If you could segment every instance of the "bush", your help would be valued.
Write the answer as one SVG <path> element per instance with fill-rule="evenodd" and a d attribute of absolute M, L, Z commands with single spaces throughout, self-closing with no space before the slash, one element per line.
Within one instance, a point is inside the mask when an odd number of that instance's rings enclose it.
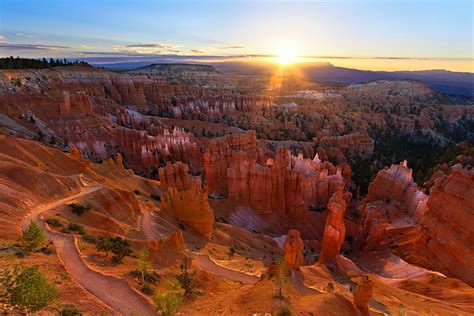
<path fill-rule="evenodd" d="M 194 289 L 196 285 L 194 279 L 195 271 L 191 272 L 189 269 L 191 265 L 191 260 L 188 256 L 183 256 L 182 258 L 182 262 L 179 267 L 181 271 L 180 275 L 178 275 L 177 279 L 180 285 L 180 286 L 184 291 L 184 296 L 187 296 L 193 293 L 193 289 Z"/>
<path fill-rule="evenodd" d="M 161 200 L 160 196 L 155 194 L 151 194 L 150 197 L 150 198 L 154 200 L 159 201 Z"/>
<path fill-rule="evenodd" d="M 91 208 L 91 206 L 89 205 L 84 205 L 76 203 L 70 203 L 68 205 L 73 213 L 79 216 L 80 216 L 85 212 L 90 210 Z"/>
<path fill-rule="evenodd" d="M 83 315 L 83 314 L 82 310 L 78 309 L 76 306 L 72 305 L 65 305 L 60 307 L 59 306 L 58 311 L 60 316 L 78 316 Z"/>
<path fill-rule="evenodd" d="M 37 251 L 47 255 L 51 255 L 55 253 L 55 249 L 51 247 L 49 247 L 49 245 L 47 246 L 42 248 Z"/>
<path fill-rule="evenodd" d="M 155 295 L 153 298 L 154 306 L 157 311 L 161 312 L 163 316 L 170 316 L 176 313 L 179 309 L 181 305 L 183 300 L 182 297 L 172 293 L 163 293 L 159 295 Z"/>
<path fill-rule="evenodd" d="M 69 223 L 67 227 L 68 230 L 77 232 L 78 233 L 81 235 L 84 235 L 85 231 L 83 226 L 79 224 L 73 223 Z"/>
<path fill-rule="evenodd" d="M 148 284 L 144 284 L 141 288 L 140 291 L 145 294 L 148 295 L 153 295 L 154 293 L 154 291 L 152 287 Z"/>
<path fill-rule="evenodd" d="M 291 310 L 287 307 L 282 307 L 278 309 L 275 313 L 276 316 L 291 316 L 292 314 Z"/>
<path fill-rule="evenodd" d="M 133 194 L 139 195 L 142 193 L 137 189 L 136 189 L 132 191 L 135 193 Z"/>
<path fill-rule="evenodd" d="M 334 290 L 334 286 L 333 283 L 329 282 L 327 286 L 327 288 L 328 292 L 332 292 Z"/>
<path fill-rule="evenodd" d="M 49 226 L 57 228 L 63 227 L 63 225 L 58 219 L 54 218 L 47 218 L 45 221 Z"/>
<path fill-rule="evenodd" d="M 0 274 L 0 284 L 2 285 L 0 289 L 0 299 L 13 306 L 18 306 L 24 308 L 28 311 L 35 312 L 45 307 L 54 299 L 58 296 L 58 291 L 56 287 L 48 282 L 45 276 L 38 270 L 38 266 L 25 267 L 25 266 L 16 265 L 11 268 L 8 267 L 4 268 Z"/>
<path fill-rule="evenodd" d="M 71 233 L 71 229 L 67 227 L 64 227 L 59 230 L 59 231 L 65 234 L 69 234 Z"/>
<path fill-rule="evenodd" d="M 180 229 L 184 231 L 186 227 L 185 226 L 183 223 L 179 222 L 178 221 L 178 225 Z"/>
<path fill-rule="evenodd" d="M 96 247 L 97 251 L 105 251 L 107 257 L 109 251 L 113 253 L 112 260 L 116 262 L 121 262 L 124 256 L 129 256 L 132 254 L 132 250 L 127 240 L 123 239 L 120 237 L 101 237 L 96 243 Z"/>
<path fill-rule="evenodd" d="M 152 272 L 145 272 L 144 275 L 144 281 L 152 284 L 156 284 L 158 281 L 160 276 L 159 275 L 159 274 L 154 271 L 150 271 Z M 133 270 L 128 273 L 128 274 L 137 279 L 142 279 L 142 272 L 138 270 Z"/>
<path fill-rule="evenodd" d="M 142 282 L 145 282 L 145 273 L 149 273 L 149 272 L 153 267 L 152 261 L 150 259 L 150 252 L 148 248 L 143 248 L 139 253 L 138 259 L 136 263 L 136 270 L 140 271 L 142 278 Z"/>
<path fill-rule="evenodd" d="M 97 238 L 94 236 L 88 235 L 84 235 L 83 238 L 84 242 L 94 244 L 97 242 Z"/>
<path fill-rule="evenodd" d="M 43 229 L 35 222 L 32 221 L 24 232 L 20 242 L 23 248 L 29 251 L 34 251 L 47 245 L 47 236 Z"/>

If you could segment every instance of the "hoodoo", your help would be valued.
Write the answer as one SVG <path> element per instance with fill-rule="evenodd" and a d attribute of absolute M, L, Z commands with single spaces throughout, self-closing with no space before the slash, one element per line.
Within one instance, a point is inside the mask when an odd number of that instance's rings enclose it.
<path fill-rule="evenodd" d="M 327 261 L 333 260 L 339 253 L 341 246 L 344 242 L 346 230 L 344 222 L 344 216 L 346 209 L 346 203 L 344 197 L 344 189 L 342 185 L 340 185 L 329 201 L 328 206 L 328 215 L 321 243 L 321 254 L 319 260 L 319 264 L 323 264 Z"/>
<path fill-rule="evenodd" d="M 304 245 L 300 235 L 299 231 L 295 230 L 290 230 L 286 236 L 284 246 L 284 259 L 288 266 L 292 269 L 299 269 L 300 266 L 304 264 L 304 258 L 303 251 Z"/>

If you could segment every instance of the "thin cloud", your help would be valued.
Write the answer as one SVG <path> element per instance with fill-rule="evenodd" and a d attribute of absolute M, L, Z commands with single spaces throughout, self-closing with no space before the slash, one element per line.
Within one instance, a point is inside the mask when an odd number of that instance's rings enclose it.
<path fill-rule="evenodd" d="M 71 48 L 67 46 L 46 45 L 36 44 L 25 44 L 7 43 L 3 42 L 5 43 L 0 43 L 0 49 L 12 51 L 17 50 L 45 50 L 54 51 L 66 49 Z"/>
<path fill-rule="evenodd" d="M 217 46 L 218 49 L 241 49 L 245 48 L 244 46 L 236 45 L 225 45 L 223 46 Z"/>
<path fill-rule="evenodd" d="M 164 44 L 128 44 L 130 45 L 125 45 L 125 47 L 130 48 L 156 48 L 165 49 L 172 48 L 172 45 Z"/>
<path fill-rule="evenodd" d="M 19 32 L 15 33 L 12 35 L 19 37 L 24 37 L 31 38 L 34 36 L 32 35 Z"/>

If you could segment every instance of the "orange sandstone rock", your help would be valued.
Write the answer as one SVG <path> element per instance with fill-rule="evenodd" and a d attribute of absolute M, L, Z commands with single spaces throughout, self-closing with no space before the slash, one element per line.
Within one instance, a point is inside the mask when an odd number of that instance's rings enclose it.
<path fill-rule="evenodd" d="M 369 189 L 367 197 L 367 203 L 364 209 L 364 217 L 361 224 L 359 242 L 359 247 L 369 250 L 397 245 L 401 243 L 411 247 L 415 239 L 407 239 L 410 235 L 415 234 L 418 227 L 418 222 L 426 211 L 427 207 L 428 196 L 422 192 L 414 181 L 412 175 L 412 171 L 407 165 L 406 160 L 398 165 L 392 165 L 390 168 L 379 171 L 374 181 L 369 185 Z"/>
<path fill-rule="evenodd" d="M 191 186 L 188 174 L 189 168 L 186 164 L 179 162 L 175 164 L 168 162 L 166 166 L 158 169 L 158 173 L 161 184 L 165 187 L 173 187 L 181 191 L 189 189 Z"/>
<path fill-rule="evenodd" d="M 117 153 L 116 158 L 116 163 L 118 167 L 123 168 L 124 168 L 123 163 L 123 158 L 121 154 L 119 153 Z"/>
<path fill-rule="evenodd" d="M 80 159 L 82 158 L 81 153 L 79 150 L 76 146 L 72 144 L 72 145 L 69 146 L 70 153 L 72 157 L 76 159 Z"/>
<path fill-rule="evenodd" d="M 162 210 L 169 212 L 174 216 L 176 220 L 180 221 L 188 225 L 198 233 L 201 235 L 209 238 L 212 233 L 212 228 L 214 219 L 214 215 L 208 201 L 207 194 L 197 187 L 193 187 L 184 191 L 179 191 L 175 188 L 169 187 L 167 192 L 161 199 L 161 206 Z"/>
<path fill-rule="evenodd" d="M 360 281 L 358 281 L 355 290 L 353 294 L 353 302 L 356 307 L 362 315 L 368 315 L 368 302 L 372 299 L 373 293 L 373 289 L 374 285 L 367 275 L 362 276 Z"/>
<path fill-rule="evenodd" d="M 321 264 L 325 263 L 327 260 L 331 260 L 339 254 L 340 248 L 344 242 L 345 234 L 344 213 L 345 215 L 346 205 L 343 186 L 341 184 L 328 202 L 328 215 L 321 243 L 321 252 L 319 262 Z"/>
<path fill-rule="evenodd" d="M 430 191 L 430 196 L 428 202 L 428 209 L 424 214 L 420 222 L 421 230 L 416 243 L 415 253 L 416 263 L 428 268 L 437 270 L 448 276 L 456 277 L 474 287 L 474 172 L 458 165 L 453 167 L 449 175 L 438 177 Z"/>
<path fill-rule="evenodd" d="M 293 269 L 298 269 L 304 262 L 304 258 L 303 251 L 304 245 L 302 240 L 300 236 L 300 231 L 292 229 L 288 233 L 285 240 L 284 247 L 284 259 L 289 267 Z"/>

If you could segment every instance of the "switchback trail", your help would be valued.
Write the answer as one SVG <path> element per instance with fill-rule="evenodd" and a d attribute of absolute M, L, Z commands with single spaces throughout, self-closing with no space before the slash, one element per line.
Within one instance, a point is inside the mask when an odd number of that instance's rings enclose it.
<path fill-rule="evenodd" d="M 48 236 L 53 242 L 66 269 L 74 279 L 75 279 L 86 289 L 111 308 L 116 314 L 129 315 L 133 314 L 144 315 L 157 315 L 150 303 L 139 293 L 131 288 L 125 279 L 103 274 L 90 268 L 84 261 L 81 256 L 77 247 L 75 237 L 51 231 L 40 217 L 40 213 L 67 203 L 97 190 L 102 186 L 90 186 L 84 188 L 80 193 L 41 206 L 27 216 L 23 223 L 24 228 L 32 220 L 36 221 L 47 232 Z"/>

